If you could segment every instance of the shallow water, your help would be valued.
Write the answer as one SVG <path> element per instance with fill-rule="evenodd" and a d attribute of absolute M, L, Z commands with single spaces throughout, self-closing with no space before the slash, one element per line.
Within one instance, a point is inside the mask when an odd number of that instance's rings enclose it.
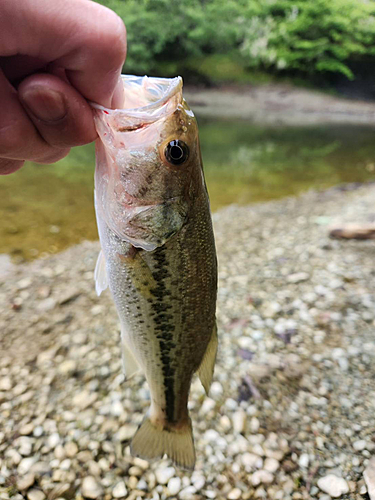
<path fill-rule="evenodd" d="M 201 144 L 208 188 L 213 211 L 230 203 L 246 204 L 278 198 L 299 193 L 311 188 L 320 189 L 346 182 L 362 182 L 375 179 L 375 132 L 373 128 L 354 126 L 333 126 L 286 128 L 267 128 L 257 126 L 245 121 L 199 120 Z M 46 166 L 29 163 L 17 173 L 0 178 L 0 254 L 11 254 L 15 261 L 28 260 L 61 250 L 85 239 L 97 239 L 97 234 L 93 204 L 94 145 L 88 145 L 73 150 L 68 157 L 54 165 Z"/>

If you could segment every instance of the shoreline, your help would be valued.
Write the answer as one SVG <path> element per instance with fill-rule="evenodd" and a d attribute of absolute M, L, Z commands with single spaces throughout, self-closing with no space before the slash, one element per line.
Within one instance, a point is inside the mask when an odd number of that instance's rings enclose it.
<path fill-rule="evenodd" d="M 333 96 L 319 91 L 296 87 L 284 84 L 270 84 L 264 85 L 225 86 L 216 88 L 185 87 L 184 96 L 190 106 L 199 116 L 212 118 L 245 119 L 260 124 L 277 127 L 281 126 L 331 124 L 353 124 L 371 126 L 375 126 L 375 102 L 362 101 Z"/>

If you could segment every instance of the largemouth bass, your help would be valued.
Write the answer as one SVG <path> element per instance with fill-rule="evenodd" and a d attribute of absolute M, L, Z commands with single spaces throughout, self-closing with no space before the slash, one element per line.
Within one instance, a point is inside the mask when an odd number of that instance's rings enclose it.
<path fill-rule="evenodd" d="M 94 104 L 95 121 L 99 137 L 96 144 L 95 203 L 98 227 L 102 250 L 95 269 L 96 288 L 98 295 L 109 285 L 118 313 L 121 326 L 123 357 L 126 376 L 130 377 L 140 369 L 145 374 L 150 390 L 151 402 L 150 411 L 132 439 L 131 454 L 151 460 L 167 454 L 178 466 L 194 469 L 195 457 L 191 423 L 187 407 L 192 375 L 197 372 L 207 393 L 213 376 L 217 347 L 215 312 L 217 289 L 217 264 L 208 195 L 203 174 L 196 119 L 182 96 L 182 78 L 169 79 L 123 76 L 125 100 L 122 109 L 112 110 Z"/>

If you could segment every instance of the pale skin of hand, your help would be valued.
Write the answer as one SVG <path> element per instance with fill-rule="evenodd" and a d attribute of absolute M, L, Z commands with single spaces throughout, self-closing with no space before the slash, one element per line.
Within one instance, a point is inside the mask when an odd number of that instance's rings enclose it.
<path fill-rule="evenodd" d="M 123 99 L 120 75 L 126 55 L 126 31 L 122 20 L 112 11 L 90 0 L 0 0 L 0 174 L 8 174 L 20 169 L 26 159 L 40 163 L 53 163 L 66 156 L 71 147 L 92 142 L 97 136 L 94 125 L 92 111 L 88 102 L 92 101 L 108 107 L 118 107 Z"/>

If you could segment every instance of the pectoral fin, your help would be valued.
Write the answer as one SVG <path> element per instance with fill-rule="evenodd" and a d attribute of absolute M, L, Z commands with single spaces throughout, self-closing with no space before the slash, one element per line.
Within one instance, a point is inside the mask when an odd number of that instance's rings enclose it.
<path fill-rule="evenodd" d="M 218 344 L 217 329 L 216 322 L 212 332 L 211 338 L 208 345 L 204 356 L 200 366 L 198 370 L 198 375 L 207 395 L 208 395 L 209 390 L 213 376 Z"/>
<path fill-rule="evenodd" d="M 137 374 L 141 372 L 141 368 L 128 344 L 128 341 L 127 341 L 124 327 L 121 327 L 121 332 L 122 354 L 122 358 L 123 368 L 126 379 L 128 379 Z"/>
<path fill-rule="evenodd" d="M 96 264 L 95 271 L 94 270 L 95 287 L 97 295 L 100 296 L 103 291 L 108 287 L 108 283 L 106 270 L 106 266 L 104 256 L 102 251 L 100 251 Z"/>

